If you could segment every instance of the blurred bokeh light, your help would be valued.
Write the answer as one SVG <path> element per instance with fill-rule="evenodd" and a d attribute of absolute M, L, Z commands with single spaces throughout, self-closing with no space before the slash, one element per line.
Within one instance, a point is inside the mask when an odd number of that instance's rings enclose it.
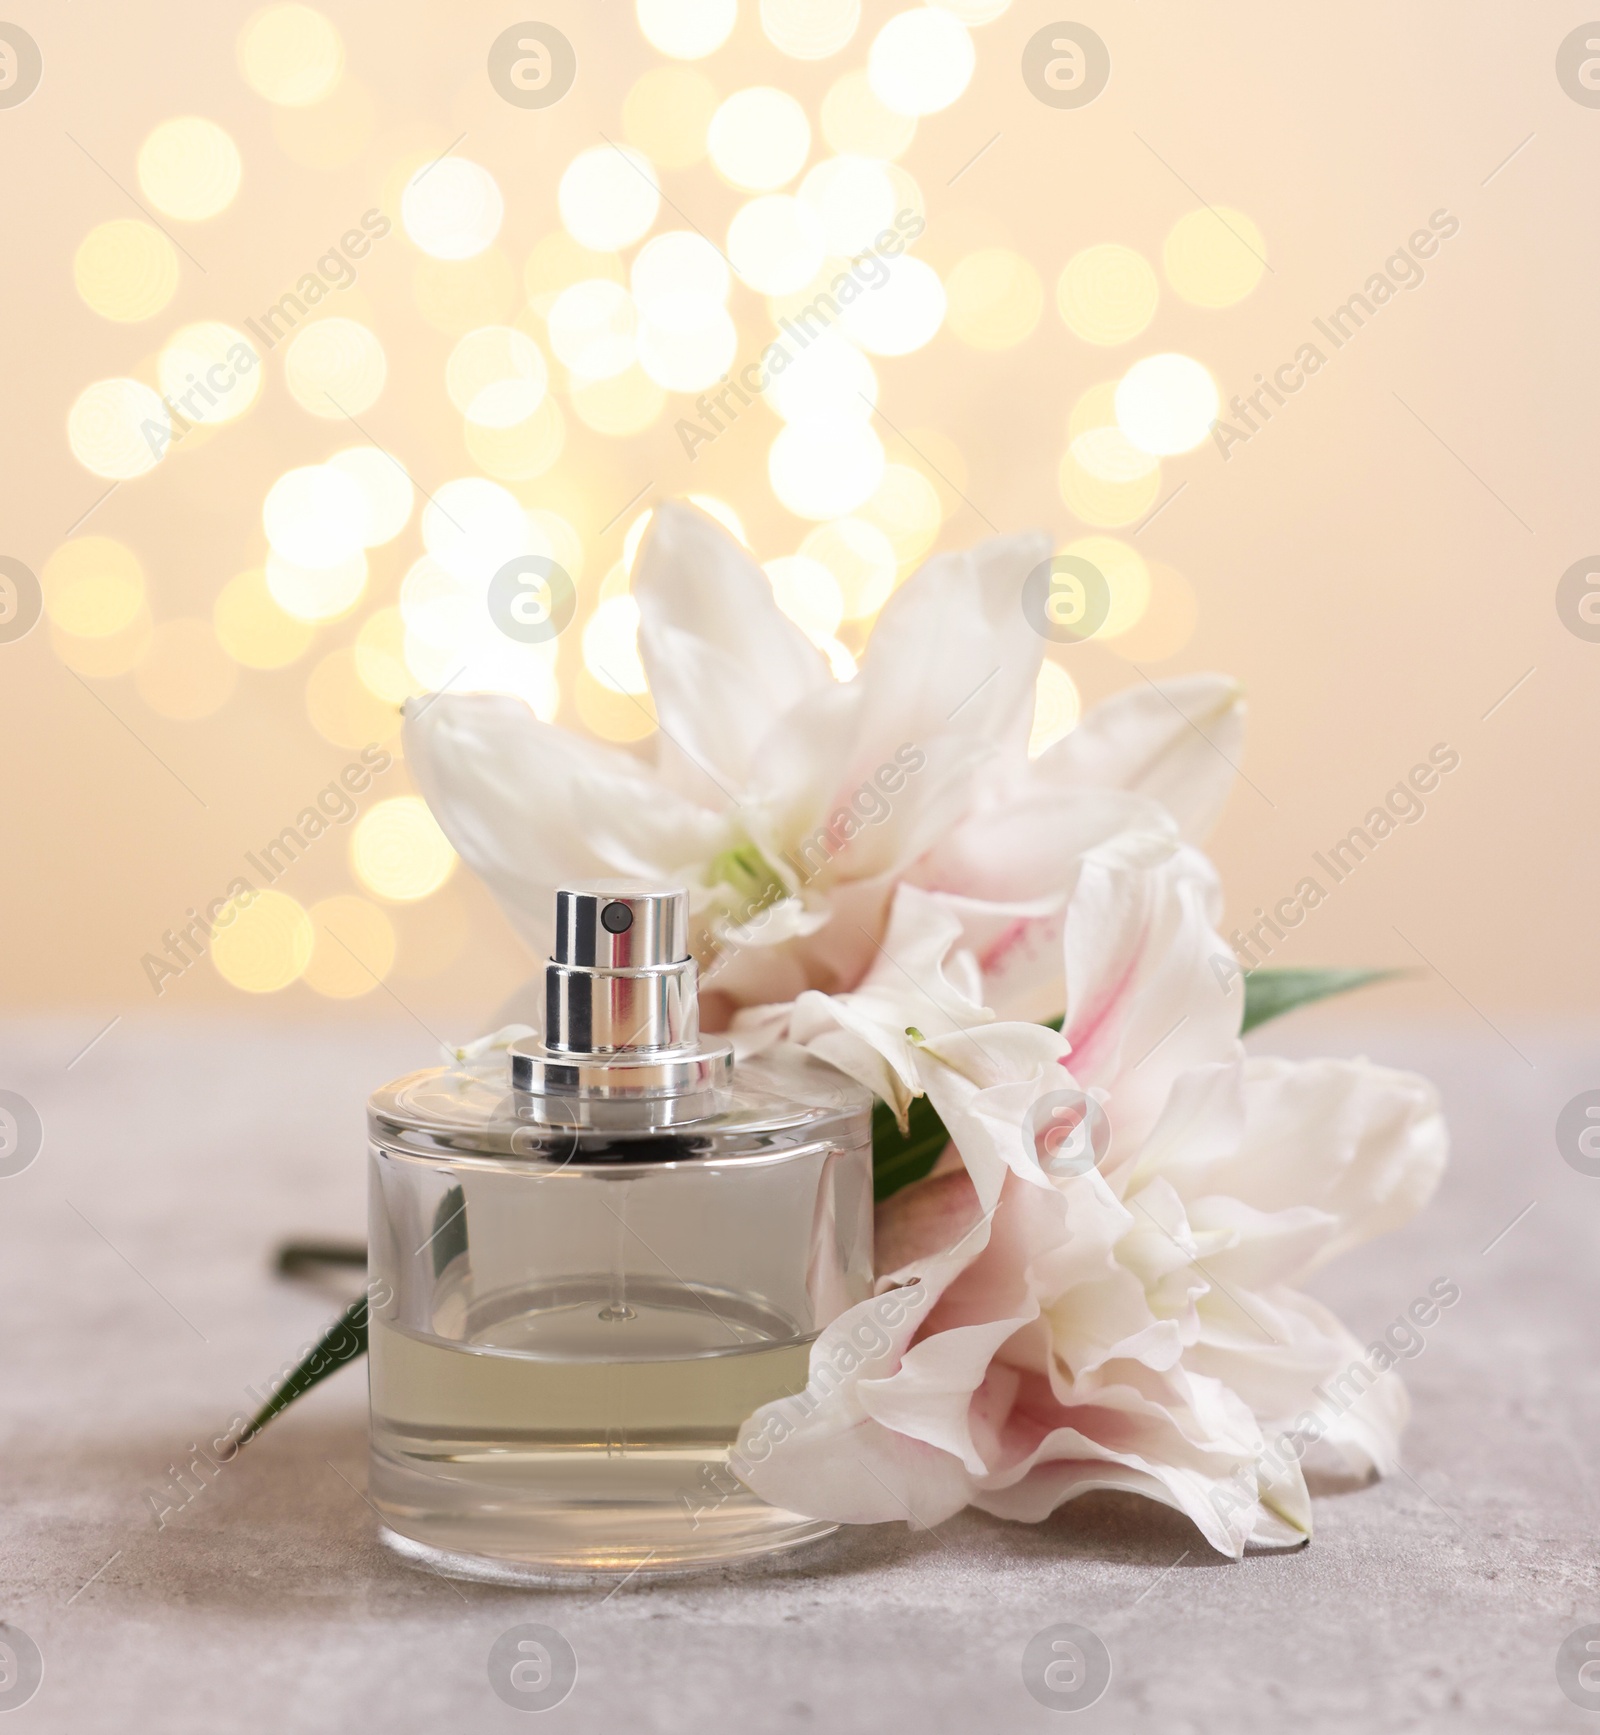
<path fill-rule="evenodd" d="M 149 133 L 139 151 L 137 165 L 139 186 L 147 199 L 164 215 L 187 222 L 199 222 L 217 215 L 233 202 L 242 180 L 242 160 L 231 135 L 213 121 L 197 116 L 184 116 L 161 123 Z"/>
<path fill-rule="evenodd" d="M 170 302 L 180 282 L 179 257 L 173 243 L 154 226 L 136 219 L 115 219 L 98 225 L 81 241 L 74 259 L 74 281 L 81 299 L 95 312 L 117 322 L 130 323 L 150 319 Z"/>
<path fill-rule="evenodd" d="M 1266 268 L 1266 241 L 1253 221 L 1243 213 L 1226 207 L 1207 207 L 1190 212 L 1173 225 L 1163 244 L 1163 267 L 1172 289 L 1184 300 L 1204 308 L 1225 308 L 1241 300 L 1255 288 Z"/>
<path fill-rule="evenodd" d="M 287 107 L 305 107 L 323 100 L 338 84 L 344 65 L 344 47 L 336 27 L 321 13 L 304 4 L 288 3 L 265 6 L 251 15 L 240 32 L 237 49 L 239 67 L 248 85 L 269 102 Z"/>
<path fill-rule="evenodd" d="M 384 799 L 371 806 L 355 824 L 350 842 L 351 863 L 357 879 L 377 897 L 400 904 L 424 898 L 444 884 L 454 871 L 459 861 L 421 797 L 402 796 Z"/>

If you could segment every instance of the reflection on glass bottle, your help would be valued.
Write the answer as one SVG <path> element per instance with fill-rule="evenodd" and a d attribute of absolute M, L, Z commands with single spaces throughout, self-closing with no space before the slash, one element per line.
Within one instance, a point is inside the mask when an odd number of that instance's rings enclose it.
<path fill-rule="evenodd" d="M 728 1046 L 700 1037 L 685 892 L 605 882 L 559 892 L 544 1040 L 515 1044 L 508 1068 L 420 1072 L 375 1094 L 370 1107 L 372 1268 L 392 1297 L 371 1319 L 372 1495 L 395 1546 L 462 1570 L 515 1576 L 528 1570 L 656 1570 L 736 1558 L 808 1541 L 834 1526 L 765 1505 L 727 1467 L 740 1424 L 760 1405 L 805 1387 L 811 1341 L 836 1316 L 872 1291 L 869 1098 L 848 1080 L 794 1050 L 733 1070 Z"/>

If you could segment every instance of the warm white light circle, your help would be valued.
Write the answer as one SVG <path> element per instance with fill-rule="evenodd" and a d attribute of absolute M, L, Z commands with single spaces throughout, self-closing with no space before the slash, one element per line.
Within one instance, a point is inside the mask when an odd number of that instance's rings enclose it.
<path fill-rule="evenodd" d="M 401 197 L 401 222 L 409 239 L 425 253 L 441 260 L 461 260 L 476 256 L 491 245 L 499 233 L 504 217 L 504 198 L 494 176 L 486 168 L 470 160 L 448 156 L 423 166 L 410 179 Z"/>
<path fill-rule="evenodd" d="M 809 208 L 791 195 L 771 194 L 749 201 L 735 214 L 728 232 L 728 255 L 741 279 L 750 287 L 763 295 L 786 295 L 810 282 L 822 265 L 825 254 L 825 241 L 821 222 Z"/>
<path fill-rule="evenodd" d="M 387 358 L 375 333 L 359 321 L 333 315 L 307 325 L 295 334 L 285 355 L 285 381 L 292 396 L 307 412 L 324 419 L 339 420 L 367 409 L 380 396 L 387 379 Z"/>
<path fill-rule="evenodd" d="M 701 329 L 727 300 L 732 277 L 725 259 L 710 242 L 694 231 L 668 231 L 647 241 L 635 257 L 630 272 L 630 287 L 641 317 L 657 327 L 690 331 Z"/>
<path fill-rule="evenodd" d="M 1156 458 L 1143 449 L 1134 445 L 1120 427 L 1113 425 L 1099 425 L 1087 429 L 1072 440 L 1070 446 L 1072 457 L 1084 471 L 1102 481 L 1121 484 L 1137 481 L 1159 468 Z"/>
<path fill-rule="evenodd" d="M 1118 428 L 1137 448 L 1156 456 L 1167 456 L 1191 450 L 1206 438 L 1219 413 L 1220 399 L 1216 384 L 1202 364 L 1188 356 L 1170 352 L 1145 357 L 1130 368 L 1117 387 L 1114 400 Z"/>
<path fill-rule="evenodd" d="M 162 394 L 189 422 L 226 422 L 244 413 L 260 394 L 262 370 L 258 353 L 241 332 L 221 322 L 204 322 L 179 329 L 161 353 L 158 370 Z"/>
<path fill-rule="evenodd" d="M 771 192 L 787 184 L 801 170 L 810 151 L 811 132 L 804 108 L 795 98 L 776 88 L 760 86 L 738 91 L 726 99 L 713 115 L 707 135 L 708 154 L 715 169 L 732 185 L 746 191 Z"/>
<path fill-rule="evenodd" d="M 558 188 L 558 204 L 563 225 L 574 239 L 594 251 L 611 251 L 631 245 L 645 234 L 654 222 L 660 207 L 659 186 L 654 168 L 642 152 L 609 144 L 586 150 L 574 158 L 563 174 Z"/>
<path fill-rule="evenodd" d="M 137 161 L 137 173 L 141 190 L 148 201 L 167 216 L 195 223 L 217 215 L 234 200 L 243 172 L 238 148 L 229 134 L 214 122 L 192 115 L 173 118 L 157 125 L 142 142 Z"/>
<path fill-rule="evenodd" d="M 485 588 L 496 572 L 511 559 L 528 554 L 550 555 L 546 539 L 538 532 L 518 500 L 505 488 L 484 478 L 469 477 L 449 480 L 436 490 L 433 500 L 424 508 L 421 523 L 423 547 L 460 582 L 479 588 Z"/>
<path fill-rule="evenodd" d="M 74 455 L 91 473 L 108 479 L 127 480 L 150 471 L 165 455 L 175 434 L 171 418 L 159 395 L 144 383 L 127 377 L 98 381 L 83 389 L 68 413 L 68 440 Z"/>
<path fill-rule="evenodd" d="M 848 258 L 874 247 L 877 236 L 892 227 L 896 213 L 895 183 L 881 162 L 859 156 L 837 156 L 816 164 L 806 175 L 799 189 L 800 200 L 814 210 L 822 222 L 828 253 Z"/>
<path fill-rule="evenodd" d="M 270 545 L 284 560 L 295 566 L 313 569 L 333 567 L 361 553 L 371 518 L 365 493 L 353 476 L 324 464 L 289 470 L 272 485 L 263 503 L 263 524 Z"/>
<path fill-rule="evenodd" d="M 486 168 L 467 159 L 447 156 L 423 166 L 409 180 L 401 198 L 401 223 L 412 242 L 428 255 L 445 261 L 472 258 L 492 244 L 499 232 L 504 218 L 504 200 L 495 178 Z"/>
<path fill-rule="evenodd" d="M 827 418 L 788 424 L 780 431 L 769 453 L 769 480 L 780 502 L 798 516 L 815 520 L 832 519 L 848 513 L 875 493 L 884 473 L 885 455 L 875 432 L 863 421 Z"/>
<path fill-rule="evenodd" d="M 733 29 L 737 16 L 737 0 L 636 0 L 636 14 L 642 32 L 650 43 L 662 53 L 677 59 L 692 60 L 702 58 L 719 48 Z"/>
<path fill-rule="evenodd" d="M 868 288 L 842 311 L 842 325 L 851 339 L 872 354 L 891 356 L 909 354 L 929 342 L 942 324 L 946 308 L 945 290 L 933 267 L 911 256 L 904 255 L 884 261 L 888 274 L 887 281 Z"/>
<path fill-rule="evenodd" d="M 860 20 L 860 0 L 761 0 L 760 16 L 763 32 L 779 51 L 794 59 L 815 60 L 826 58 L 842 50 L 853 37 Z"/>
<path fill-rule="evenodd" d="M 690 330 L 682 326 L 664 327 L 649 321 L 642 322 L 637 333 L 638 360 L 647 376 L 668 391 L 699 392 L 721 379 L 736 358 L 738 332 L 726 308 L 710 303 L 703 324 Z"/>
<path fill-rule="evenodd" d="M 368 517 L 362 540 L 365 547 L 375 547 L 391 541 L 408 523 L 414 502 L 414 487 L 406 471 L 392 456 L 374 446 L 356 446 L 341 451 L 328 460 L 327 467 L 349 476 L 361 490 L 367 506 Z"/>
<path fill-rule="evenodd" d="M 530 337 L 510 326 L 484 326 L 466 334 L 457 343 L 446 364 L 446 389 L 452 401 L 468 421 L 484 427 L 505 428 L 517 425 L 535 412 L 545 395 L 549 375 L 542 352 Z"/>
<path fill-rule="evenodd" d="M 609 279 L 588 279 L 565 288 L 551 305 L 546 325 L 553 353 L 577 375 L 587 380 L 612 378 L 626 370 L 636 358 L 637 313 L 628 289 Z"/>
<path fill-rule="evenodd" d="M 284 107 L 305 107 L 319 102 L 337 87 L 344 65 L 343 42 L 331 21 L 311 7 L 292 1 L 264 6 L 249 17 L 239 35 L 236 58 L 249 86 L 270 102 Z"/>
<path fill-rule="evenodd" d="M 772 374 L 766 391 L 769 403 L 785 421 L 869 418 L 877 401 L 878 383 L 875 371 L 865 356 L 833 328 L 813 339 L 806 348 L 793 355 L 783 370 Z"/>
<path fill-rule="evenodd" d="M 868 76 L 872 91 L 889 110 L 902 115 L 919 116 L 937 112 L 951 105 L 966 89 L 975 67 L 975 50 L 967 29 L 953 13 L 936 7 L 922 7 L 897 14 L 884 25 L 873 42 L 868 59 Z"/>
<path fill-rule="evenodd" d="M 345 559 L 329 566 L 301 567 L 272 550 L 265 561 L 265 582 L 269 593 L 280 609 L 296 620 L 312 623 L 339 618 L 353 608 L 365 589 L 368 572 L 366 556 L 360 549 Z"/>

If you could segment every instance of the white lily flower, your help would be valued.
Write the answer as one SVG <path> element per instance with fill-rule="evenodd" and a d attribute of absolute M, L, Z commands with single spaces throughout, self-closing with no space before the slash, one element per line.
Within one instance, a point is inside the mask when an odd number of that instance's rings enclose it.
<path fill-rule="evenodd" d="M 935 1523 L 966 1505 L 1027 1522 L 1094 1488 L 1134 1490 L 1185 1512 L 1218 1551 L 1298 1544 L 1312 1529 L 1302 1458 L 1362 1476 L 1394 1469 L 1406 1407 L 1391 1355 L 1375 1357 L 1297 1284 L 1331 1257 L 1406 1220 L 1430 1196 L 1445 1163 L 1446 1130 L 1427 1081 L 1362 1062 L 1247 1059 L 1238 1040 L 1243 993 L 1217 981 L 1216 877 L 1187 845 L 1154 860 L 1147 840 L 1120 838 L 1089 852 L 1078 870 L 1063 924 L 1067 1015 L 1062 1036 L 1038 1025 L 970 1020 L 949 984 L 969 979 L 976 965 L 956 955 L 960 930 L 939 898 L 903 887 L 885 948 L 904 968 L 875 967 L 861 993 L 740 1015 L 765 1041 L 792 1040 L 869 1079 L 868 1048 L 897 1083 L 908 1063 L 952 1134 L 952 1149 L 932 1174 L 879 1207 L 878 1289 L 917 1299 L 888 1331 L 866 1301 L 827 1328 L 814 1347 L 808 1392 L 757 1411 L 744 1428 L 735 1461 L 758 1494 L 793 1509 L 849 1521 Z M 1064 1090 L 1091 1096 L 1109 1116 L 1111 1144 L 1095 1167 L 1059 1178 L 1045 1172 L 1029 1123 L 1034 1105 Z M 903 1027 L 938 1001 L 950 1026 L 907 1048 Z M 878 1334 L 873 1356 L 851 1355 L 864 1331 Z"/>
<path fill-rule="evenodd" d="M 414 776 L 451 843 L 491 889 L 537 958 L 548 954 L 554 889 L 575 877 L 638 876 L 689 885 L 710 1028 L 739 1008 L 857 989 L 878 958 L 897 885 L 911 883 L 943 897 L 981 968 L 985 1003 L 1010 1016 L 1047 1016 L 1062 1009 L 1059 927 L 1074 862 L 1106 839 L 1133 830 L 1159 850 L 1209 827 L 1229 792 L 1242 724 L 1242 702 L 1233 683 L 1208 675 L 1137 689 L 1091 711 L 1073 733 L 1031 762 L 1026 751 L 1043 644 L 1019 606 L 1023 579 L 1050 551 L 1042 535 L 1007 537 L 928 561 L 886 604 L 853 681 L 836 682 L 823 656 L 778 607 L 765 573 L 718 525 L 687 505 L 658 506 L 635 568 L 640 650 L 659 722 L 653 765 L 638 753 L 596 744 L 539 721 L 521 699 L 443 693 L 408 705 L 404 749 Z"/>

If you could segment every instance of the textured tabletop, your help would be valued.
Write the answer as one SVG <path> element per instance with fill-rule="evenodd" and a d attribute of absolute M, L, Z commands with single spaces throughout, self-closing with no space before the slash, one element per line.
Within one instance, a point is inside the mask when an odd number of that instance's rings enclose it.
<path fill-rule="evenodd" d="M 1405 1473 L 1378 1487 L 1316 1500 L 1316 1540 L 1299 1553 L 1219 1559 L 1177 1514 L 1127 1497 L 1093 1496 L 1030 1528 L 965 1514 L 930 1534 L 887 1525 L 849 1531 L 790 1562 L 687 1579 L 530 1591 L 454 1582 L 406 1566 L 380 1546 L 365 1498 L 365 1380 L 347 1370 L 312 1394 L 157 1527 L 147 1497 L 337 1311 L 337 1294 L 273 1279 L 267 1253 L 286 1234 L 360 1235 L 364 1216 L 361 1104 L 370 1086 L 435 1057 L 415 1026 L 361 1031 L 121 1022 L 69 1069 L 96 1020 L 7 1030 L 1 1081 L 37 1106 L 46 1132 L 39 1159 L 0 1183 L 5 1439 L 1 1617 L 39 1647 L 44 1681 L 7 1727 L 46 1730 L 409 1730 L 782 1731 L 1121 1729 L 1196 1731 L 1600 1728 L 1558 1688 L 1557 1650 L 1574 1630 L 1600 1621 L 1594 1443 L 1600 1436 L 1600 1185 L 1560 1161 L 1552 1131 L 1562 1105 L 1600 1082 L 1597 1044 L 1517 1032 L 1526 1060 L 1489 1030 L 1390 1027 L 1328 1008 L 1261 1031 L 1251 1045 L 1284 1053 L 1358 1053 L 1431 1072 L 1444 1092 L 1456 1149 L 1441 1196 L 1417 1223 L 1327 1272 L 1318 1289 L 1366 1342 L 1441 1276 L 1462 1290 L 1405 1368 L 1414 1406 Z M 1090 1626 L 1112 1655 L 1111 1687 L 1089 1711 L 1070 1716 L 1038 1705 L 1022 1684 L 1021 1653 L 1035 1633 L 1063 1621 Z M 528 1622 L 556 1627 L 577 1653 L 578 1683 L 562 1705 L 534 1719 L 490 1691 L 488 1653 L 502 1633 Z"/>

